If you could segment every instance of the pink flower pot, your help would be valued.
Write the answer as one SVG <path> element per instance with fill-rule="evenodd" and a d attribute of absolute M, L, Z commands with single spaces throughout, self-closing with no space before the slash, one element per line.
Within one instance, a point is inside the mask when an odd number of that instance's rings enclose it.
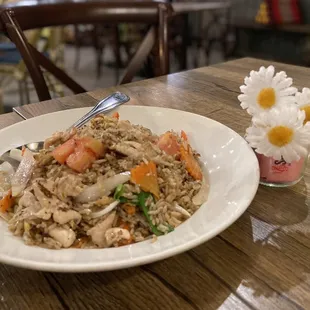
<path fill-rule="evenodd" d="M 298 161 L 295 161 L 291 163 L 288 163 L 283 160 L 276 160 L 271 157 L 267 157 L 261 154 L 256 154 L 259 162 L 260 170 L 260 183 L 267 186 L 284 187 L 293 185 L 299 182 L 303 176 L 307 160 L 307 158 L 302 158 Z"/>

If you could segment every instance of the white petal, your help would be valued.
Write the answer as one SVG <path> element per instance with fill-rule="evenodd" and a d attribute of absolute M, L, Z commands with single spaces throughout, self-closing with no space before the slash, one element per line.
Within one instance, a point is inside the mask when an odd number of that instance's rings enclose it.
<path fill-rule="evenodd" d="M 283 80 L 275 87 L 278 89 L 283 89 L 291 86 L 292 84 L 292 79 L 290 78 L 288 78 Z"/>
<path fill-rule="evenodd" d="M 266 81 L 267 79 L 268 83 L 271 83 L 271 81 L 273 77 L 275 72 L 275 68 L 273 66 L 269 66 L 267 69 L 266 76 Z"/>
<path fill-rule="evenodd" d="M 247 86 L 243 85 L 239 87 L 241 88 L 240 89 L 242 93 L 245 93 L 247 89 Z"/>
<path fill-rule="evenodd" d="M 261 66 L 258 72 L 260 75 L 264 75 L 266 71 L 266 68 L 262 66 L 262 68 Z"/>
<path fill-rule="evenodd" d="M 241 102 L 248 100 L 249 98 L 247 95 L 243 94 L 242 94 L 238 96 L 238 100 Z"/>
<path fill-rule="evenodd" d="M 282 71 L 283 72 L 278 72 L 273 79 L 272 83 L 272 87 L 276 87 L 279 82 L 286 78 L 286 73 Z"/>
<path fill-rule="evenodd" d="M 249 107 L 247 103 L 246 102 L 242 102 L 240 105 L 243 109 L 247 109 Z"/>
<path fill-rule="evenodd" d="M 291 105 L 295 104 L 295 98 L 292 96 L 289 96 L 285 97 L 281 97 L 279 101 L 280 103 L 281 101 L 281 105 Z"/>
<path fill-rule="evenodd" d="M 290 147 L 284 147 L 280 149 L 281 153 L 281 154 L 284 160 L 289 163 L 295 160 L 295 154 L 292 152 L 293 151 L 288 148 Z"/>
<path fill-rule="evenodd" d="M 285 88 L 279 91 L 279 96 L 281 97 L 286 96 L 293 95 L 297 92 L 297 88 L 293 87 L 287 87 L 289 88 Z"/>
<path fill-rule="evenodd" d="M 250 77 L 245 77 L 244 82 L 245 85 L 247 85 L 251 84 L 252 81 Z"/>
<path fill-rule="evenodd" d="M 272 157 L 277 160 L 281 160 L 282 158 L 282 153 L 280 148 L 277 148 L 277 150 L 276 148 Z"/>

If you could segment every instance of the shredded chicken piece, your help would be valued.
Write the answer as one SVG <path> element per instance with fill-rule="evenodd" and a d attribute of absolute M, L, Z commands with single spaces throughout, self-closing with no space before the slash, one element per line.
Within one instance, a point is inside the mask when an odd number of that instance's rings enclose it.
<path fill-rule="evenodd" d="M 138 150 L 139 149 L 140 149 L 142 145 L 140 145 L 142 144 L 134 141 L 123 141 L 122 143 L 126 145 L 130 146 Z"/>
<path fill-rule="evenodd" d="M 151 160 L 157 164 L 160 164 L 168 167 L 172 167 L 173 165 L 173 163 L 163 160 L 161 156 L 156 156 L 151 159 Z"/>
<path fill-rule="evenodd" d="M 143 153 L 135 148 L 131 146 L 121 143 L 110 146 L 112 147 L 110 148 L 115 151 L 131 158 L 138 159 L 143 157 Z"/>
<path fill-rule="evenodd" d="M 29 191 L 24 191 L 24 193 L 22 197 L 20 198 L 18 203 L 20 207 L 24 208 L 33 207 L 35 206 L 37 208 L 33 208 L 39 210 L 40 208 L 39 202 L 38 202 L 33 194 Z"/>
<path fill-rule="evenodd" d="M 145 155 L 147 157 L 151 159 L 155 157 L 156 157 L 161 154 L 161 150 L 156 146 L 152 143 L 151 142 L 147 142 L 143 144 L 142 148 Z"/>
<path fill-rule="evenodd" d="M 83 190 L 83 185 L 80 177 L 76 175 L 70 174 L 60 178 L 56 183 L 55 190 L 56 195 L 61 199 L 63 200 L 70 196 L 71 197 L 75 197 L 79 195 Z"/>
<path fill-rule="evenodd" d="M 36 217 L 35 214 L 41 209 L 41 205 L 40 204 L 36 199 L 34 195 L 29 191 L 24 191 L 24 192 L 23 196 L 19 199 L 19 203 L 18 204 L 19 206 L 13 217 L 10 221 L 12 223 L 16 221 L 21 221 L 25 219 L 32 219 Z"/>
<path fill-rule="evenodd" d="M 41 156 L 35 155 L 33 156 L 35 157 L 37 166 L 42 167 L 51 163 L 53 160 L 54 159 L 51 152 L 47 152 L 49 153 L 41 154 L 39 155 Z"/>
<path fill-rule="evenodd" d="M 93 243 L 100 247 L 106 247 L 106 245 L 105 234 L 108 229 L 111 228 L 112 224 L 113 224 L 116 213 L 115 212 L 111 212 L 106 218 L 106 219 L 96 225 L 87 231 L 87 235 L 91 236 Z"/>
<path fill-rule="evenodd" d="M 123 239 L 128 240 L 129 240 L 131 236 L 130 235 L 129 230 L 116 227 L 114 228 L 110 228 L 105 232 L 105 236 L 106 242 L 108 247 L 117 242 Z"/>
<path fill-rule="evenodd" d="M 61 132 L 57 132 L 53 134 L 52 137 L 49 138 L 44 141 L 44 149 L 48 149 L 50 146 L 58 144 L 62 141 L 61 140 L 63 133 Z"/>
<path fill-rule="evenodd" d="M 103 207 L 108 205 L 112 203 L 115 200 L 111 197 L 105 196 L 100 199 L 96 201 L 92 202 L 86 205 L 89 207 Z"/>
<path fill-rule="evenodd" d="M 54 239 L 50 237 L 45 237 L 43 238 L 44 244 L 47 248 L 56 249 L 60 249 L 62 246 L 62 244 Z"/>
<path fill-rule="evenodd" d="M 56 222 L 60 224 L 64 224 L 69 222 L 73 220 L 74 221 L 77 223 L 79 223 L 80 222 L 82 217 L 80 213 L 76 211 L 72 210 L 63 210 L 57 209 L 53 214 L 53 220 Z"/>
<path fill-rule="evenodd" d="M 39 187 L 38 183 L 34 183 L 36 184 L 33 184 L 33 188 L 35 197 L 36 197 L 40 204 L 42 208 L 49 208 L 50 204 L 50 202 L 49 200 L 42 191 Z"/>
<path fill-rule="evenodd" d="M 132 126 L 129 121 L 124 120 L 120 120 L 118 123 L 119 128 L 120 128 L 124 130 L 128 130 L 132 129 Z"/>
<path fill-rule="evenodd" d="M 77 129 L 76 128 L 72 128 L 70 131 L 62 132 L 55 132 L 52 136 L 44 141 L 44 149 L 47 149 L 52 146 L 56 146 L 67 141 L 68 140 L 77 133 Z"/>
<path fill-rule="evenodd" d="M 54 228 L 49 230 L 49 235 L 54 239 L 60 243 L 64 248 L 67 248 L 71 246 L 74 242 L 76 238 L 76 236 L 75 232 L 71 229 L 69 229 L 61 227 L 56 227 Z"/>
<path fill-rule="evenodd" d="M 52 213 L 51 209 L 47 208 L 44 208 L 38 211 L 38 212 L 34 214 L 37 218 L 40 218 L 44 220 L 49 220 L 51 218 L 52 214 Z"/>

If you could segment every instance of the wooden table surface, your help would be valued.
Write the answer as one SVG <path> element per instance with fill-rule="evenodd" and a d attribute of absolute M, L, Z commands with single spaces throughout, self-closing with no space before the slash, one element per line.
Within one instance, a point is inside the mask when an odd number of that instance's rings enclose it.
<path fill-rule="evenodd" d="M 226 9 L 230 8 L 231 4 L 229 0 L 219 0 L 221 1 L 194 2 L 196 1 L 181 2 L 177 2 L 171 3 L 175 13 L 178 14 L 193 12 L 197 11 Z M 71 2 L 69 1 L 76 2 L 73 0 L 5 0 L 3 4 L 7 7 L 26 6 L 35 6 L 45 4 L 50 4 L 62 2 Z"/>
<path fill-rule="evenodd" d="M 310 174 L 308 169 L 304 179 L 297 185 L 284 189 L 276 189 L 260 186 L 255 199 L 243 216 L 225 231 L 211 240 L 187 252 L 156 263 L 140 267 L 111 272 L 84 274 L 60 274 L 31 271 L 0 265 L 0 309 L 211 309 L 310 309 L 310 223 L 309 210 L 310 196 L 308 189 Z M 247 58 L 210 67 L 193 70 L 106 89 L 99 89 L 85 94 L 47 101 L 18 108 L 18 112 L 33 116 L 59 110 L 94 105 L 98 100 L 115 90 L 119 90 L 131 96 L 130 104 L 161 106 L 189 111 L 206 116 L 222 123 L 243 135 L 249 123 L 249 116 L 240 108 L 237 98 L 239 87 L 250 70 L 270 63 Z M 309 69 L 280 64 L 276 64 L 276 70 L 284 69 L 292 77 L 298 87 L 310 86 Z"/>
<path fill-rule="evenodd" d="M 1 114 L 0 117 L 0 129 L 4 128 L 13 124 L 19 122 L 23 120 L 20 116 L 15 113 L 9 113 L 5 114 Z"/>

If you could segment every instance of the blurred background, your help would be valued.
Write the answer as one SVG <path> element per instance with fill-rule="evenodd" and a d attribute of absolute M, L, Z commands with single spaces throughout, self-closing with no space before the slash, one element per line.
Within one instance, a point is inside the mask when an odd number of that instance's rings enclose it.
<path fill-rule="evenodd" d="M 178 1 L 170 1 L 174 5 L 185 3 L 182 10 L 171 20 L 170 25 L 169 45 L 170 49 L 170 73 L 211 65 L 242 57 L 252 57 L 305 66 L 310 66 L 310 0 L 246 0 Z M 33 30 L 26 33 L 29 42 L 46 55 L 54 62 L 63 69 L 87 90 L 112 86 L 116 85 L 126 65 L 146 32 L 145 25 L 125 24 L 118 24 L 116 28 L 107 24 L 101 25 L 81 25 Z M 38 102 L 38 98 L 28 75 L 22 59 L 16 47 L 2 34 L 0 38 L 0 113 L 11 112 L 14 106 Z M 72 94 L 66 88 L 52 77 L 47 77 L 54 97 Z M 147 61 L 133 80 L 149 78 L 153 76 L 152 67 Z M 19 2 L 15 0 L 2 1 L 2 6 L 11 5 Z"/>

